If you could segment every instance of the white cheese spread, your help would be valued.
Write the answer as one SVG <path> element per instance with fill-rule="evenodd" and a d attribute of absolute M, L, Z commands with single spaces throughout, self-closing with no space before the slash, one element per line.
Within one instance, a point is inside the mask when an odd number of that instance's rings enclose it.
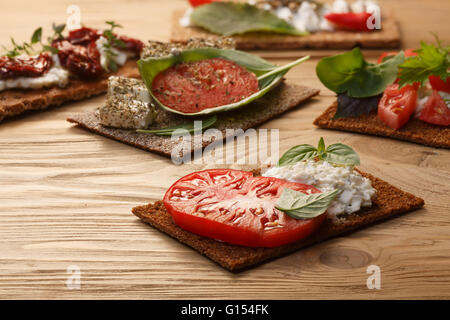
<path fill-rule="evenodd" d="M 108 42 L 108 40 L 104 37 L 102 36 L 98 38 L 96 42 L 96 46 L 100 54 L 100 63 L 103 69 L 107 71 L 109 71 L 108 64 L 108 55 L 106 51 L 108 50 L 105 46 Z M 124 65 L 127 60 L 128 56 L 126 52 L 119 50 L 115 48 L 109 48 L 109 50 L 113 53 L 109 55 L 109 59 L 112 59 L 116 64 L 120 66 Z"/>
<path fill-rule="evenodd" d="M 47 87 L 55 86 L 64 87 L 68 84 L 69 78 L 69 72 L 61 67 L 57 54 L 52 56 L 53 61 L 53 65 L 46 73 L 41 76 L 37 77 L 20 77 L 8 79 L 0 80 L 0 91 L 11 89 L 39 89 Z"/>
<path fill-rule="evenodd" d="M 123 77 L 111 76 L 108 80 L 108 85 L 107 100 L 105 105 L 99 109 L 100 122 L 106 126 L 128 129 L 146 129 L 152 122 L 155 115 L 155 110 L 151 102 L 151 98 L 145 85 L 141 80 Z"/>
<path fill-rule="evenodd" d="M 280 178 L 288 181 L 311 185 L 323 192 L 327 192 L 337 189 L 340 191 L 338 195 L 327 210 L 328 215 L 332 218 L 337 218 L 338 215 L 345 214 L 350 214 L 358 211 L 363 207 L 370 207 L 372 204 L 372 200 L 377 191 L 372 187 L 370 180 L 362 176 L 351 167 L 334 166 L 325 161 L 306 161 L 280 167 L 275 166 L 268 169 L 263 173 L 263 176 Z"/>

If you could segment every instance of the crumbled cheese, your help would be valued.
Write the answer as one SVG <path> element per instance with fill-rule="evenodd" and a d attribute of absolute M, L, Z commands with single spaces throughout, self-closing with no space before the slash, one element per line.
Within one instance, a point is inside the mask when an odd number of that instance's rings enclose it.
<path fill-rule="evenodd" d="M 0 80 L 0 91 L 16 88 L 19 89 L 37 89 L 54 86 L 64 87 L 68 84 L 69 80 L 69 72 L 61 67 L 57 54 L 52 56 L 53 62 L 53 66 L 46 73 L 39 77 L 22 77 Z"/>
<path fill-rule="evenodd" d="M 193 11 L 193 8 L 188 8 L 184 14 L 182 18 L 180 18 L 179 22 L 180 26 L 184 27 L 188 27 L 191 26 L 191 21 L 190 16 Z"/>
<path fill-rule="evenodd" d="M 108 42 L 108 40 L 104 37 L 102 36 L 98 38 L 96 42 L 96 46 L 100 54 L 100 63 L 103 69 L 109 71 L 108 63 L 108 59 L 106 51 L 108 50 L 105 46 Z M 126 52 L 119 50 L 115 48 L 109 48 L 109 49 L 112 53 L 109 57 L 119 66 L 120 66 L 124 65 L 127 60 L 128 56 Z"/>
<path fill-rule="evenodd" d="M 286 180 L 292 182 L 302 183 L 311 185 L 323 192 L 331 191 L 336 189 L 341 190 L 337 197 L 331 204 L 327 211 L 329 216 L 333 218 L 342 214 L 350 214 L 358 211 L 363 207 L 370 207 L 372 204 L 372 199 L 375 195 L 376 191 L 371 185 L 370 180 L 362 176 L 351 167 L 334 166 L 325 161 L 309 161 L 305 162 L 298 162 L 292 165 L 277 167 L 272 167 L 263 173 L 263 176 L 274 177 Z"/>
<path fill-rule="evenodd" d="M 346 13 L 350 11 L 350 9 L 348 3 L 344 0 L 335 0 L 332 6 L 332 12 L 335 13 Z"/>
<path fill-rule="evenodd" d="M 306 1 L 302 3 L 297 12 L 292 19 L 292 23 L 294 27 L 301 31 L 311 31 L 313 32 L 321 30 L 321 18 L 317 15 L 315 11 L 315 7 L 309 2 Z"/>
<path fill-rule="evenodd" d="M 99 109 L 100 121 L 102 125 L 119 128 L 128 129 L 145 129 L 152 123 L 155 116 L 155 109 L 151 102 L 150 96 L 144 83 L 140 80 L 123 77 L 112 76 L 108 80 L 108 85 L 107 100 L 105 105 Z"/>

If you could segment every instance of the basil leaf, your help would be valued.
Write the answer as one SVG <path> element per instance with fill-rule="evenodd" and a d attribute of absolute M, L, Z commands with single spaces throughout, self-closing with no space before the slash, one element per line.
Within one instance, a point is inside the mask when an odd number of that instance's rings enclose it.
<path fill-rule="evenodd" d="M 275 208 L 285 213 L 291 217 L 297 219 L 312 219 L 324 213 L 330 205 L 339 192 L 339 190 L 334 190 L 329 192 L 321 193 L 307 194 L 287 188 L 285 188 L 282 193 L 275 206 Z"/>
<path fill-rule="evenodd" d="M 333 145 L 328 146 L 325 152 L 322 156 L 321 159 L 334 164 L 339 165 L 345 165 L 354 166 L 360 164 L 360 159 L 358 154 L 349 146 L 345 145 L 341 143 L 331 144 Z"/>
<path fill-rule="evenodd" d="M 359 48 L 352 49 L 352 51 L 321 59 L 316 67 L 316 73 L 322 83 L 329 89 L 337 93 L 342 93 L 346 92 L 349 96 L 358 98 L 374 96 L 383 93 L 387 85 L 391 84 L 396 80 L 398 72 L 398 66 L 404 62 L 404 54 L 402 51 L 394 57 L 379 64 L 373 64 L 366 62 Z"/>
<path fill-rule="evenodd" d="M 211 48 L 187 49 L 178 53 L 163 57 L 150 57 L 142 59 L 137 62 L 141 76 L 144 81 L 153 100 L 162 108 L 170 112 L 188 116 L 197 116 L 233 110 L 241 107 L 261 97 L 277 85 L 282 78 L 292 67 L 310 58 L 309 56 L 301 58 L 285 66 L 278 67 L 259 57 L 246 53 L 242 51 L 225 49 Z M 161 103 L 154 95 L 152 91 L 152 83 L 156 75 L 178 63 L 187 62 L 192 62 L 211 58 L 223 58 L 234 62 L 244 67 L 249 71 L 254 73 L 258 77 L 260 90 L 246 98 L 235 103 L 225 105 L 207 109 L 194 113 L 186 113 L 175 110 Z"/>
<path fill-rule="evenodd" d="M 290 24 L 269 11 L 261 9 L 246 3 L 224 2 L 212 2 L 212 3 L 199 6 L 194 9 L 190 16 L 191 22 L 195 25 L 206 29 L 211 32 L 222 35 L 227 36 L 259 31 L 296 35 L 302 35 L 309 34 L 300 31 Z"/>
<path fill-rule="evenodd" d="M 37 43 L 41 41 L 42 33 L 42 27 L 40 27 L 34 31 L 31 38 L 31 44 L 33 44 Z"/>
<path fill-rule="evenodd" d="M 283 155 L 279 160 L 277 165 L 282 166 L 296 163 L 302 161 L 310 160 L 318 157 L 318 150 L 311 145 L 307 144 L 303 144 L 291 148 L 285 153 Z"/>
<path fill-rule="evenodd" d="M 137 129 L 136 132 L 143 133 L 151 133 L 156 135 L 165 136 L 169 136 L 173 134 L 177 129 L 184 129 L 188 131 L 190 133 L 194 133 L 196 128 L 195 129 L 194 123 L 187 123 L 189 124 L 184 124 L 158 129 L 148 129 L 150 130 L 142 129 Z M 211 117 L 206 119 L 207 120 L 202 120 L 202 125 L 201 130 L 207 129 L 208 128 L 212 126 L 217 120 L 217 116 L 215 115 Z"/>
<path fill-rule="evenodd" d="M 357 98 L 351 97 L 345 93 L 339 93 L 337 99 L 338 105 L 337 110 L 333 118 L 334 119 L 349 117 L 354 117 L 359 116 L 363 114 L 367 114 L 374 110 L 377 110 L 379 101 L 381 99 L 381 95 L 371 97 L 363 98 Z"/>

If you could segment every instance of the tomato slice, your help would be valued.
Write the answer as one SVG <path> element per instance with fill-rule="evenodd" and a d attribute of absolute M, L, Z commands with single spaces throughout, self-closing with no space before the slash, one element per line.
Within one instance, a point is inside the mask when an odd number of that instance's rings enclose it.
<path fill-rule="evenodd" d="M 398 54 L 400 52 L 396 51 L 391 51 L 393 52 L 383 52 L 379 58 L 378 59 L 377 63 L 379 64 L 384 61 L 383 60 L 383 59 L 390 56 L 394 56 Z M 414 53 L 413 49 L 407 49 L 405 50 L 404 51 L 405 57 L 409 57 L 416 56 L 419 54 L 415 52 Z"/>
<path fill-rule="evenodd" d="M 419 119 L 428 123 L 445 126 L 450 126 L 450 110 L 444 100 L 439 94 L 437 90 L 433 90 L 424 107 L 420 114 Z"/>
<path fill-rule="evenodd" d="M 192 7 L 196 7 L 201 5 L 208 4 L 214 1 L 212 0 L 189 0 L 189 4 L 190 3 Z"/>
<path fill-rule="evenodd" d="M 435 90 L 439 91 L 443 91 L 447 93 L 450 93 L 450 77 L 447 78 L 446 81 L 443 81 L 439 76 L 431 75 L 433 76 L 429 76 L 429 80 L 431 87 Z"/>
<path fill-rule="evenodd" d="M 321 192 L 312 186 L 298 183 L 294 183 L 271 177 L 254 177 L 251 172 L 226 169 L 212 169 L 192 173 L 180 179 L 169 188 L 164 197 L 164 204 L 174 221 L 179 227 L 196 234 L 233 244 L 251 247 L 275 247 L 296 241 L 307 237 L 317 229 L 326 218 L 326 213 L 309 220 L 298 220 L 290 217 L 274 207 L 284 188 L 289 188 L 297 191 L 314 193 Z"/>
<path fill-rule="evenodd" d="M 378 105 L 378 117 L 388 126 L 393 129 L 399 129 L 407 123 L 416 107 L 417 89 L 414 85 L 408 85 L 399 90 L 399 84 L 392 84 L 387 86 Z"/>
<path fill-rule="evenodd" d="M 357 13 L 350 12 L 348 13 L 329 13 L 324 16 L 327 20 L 340 27 L 353 30 L 364 31 L 373 31 L 367 27 L 367 20 L 373 15 L 367 12 L 363 12 Z"/>

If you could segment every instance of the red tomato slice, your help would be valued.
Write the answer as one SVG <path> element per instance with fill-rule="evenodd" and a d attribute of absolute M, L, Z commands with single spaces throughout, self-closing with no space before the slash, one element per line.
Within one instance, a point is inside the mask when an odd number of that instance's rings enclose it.
<path fill-rule="evenodd" d="M 429 76 L 429 80 L 431 87 L 435 90 L 439 91 L 443 91 L 447 93 L 450 93 L 450 77 L 447 78 L 445 82 L 438 76 L 432 75 L 433 76 Z"/>
<path fill-rule="evenodd" d="M 180 179 L 169 188 L 164 197 L 164 204 L 176 224 L 186 230 L 196 234 L 233 244 L 251 247 L 275 247 L 296 241 L 307 237 L 317 229 L 326 218 L 326 213 L 309 220 L 298 220 L 291 217 L 273 207 L 285 187 L 306 193 L 307 192 L 315 193 L 321 192 L 312 186 L 269 177 L 254 177 L 251 172 L 226 169 L 211 169 L 192 173 Z"/>
<path fill-rule="evenodd" d="M 366 31 L 372 31 L 367 26 L 367 20 L 373 15 L 367 12 L 355 13 L 351 12 L 349 13 L 329 13 L 324 16 L 327 20 L 340 27 L 353 30 Z"/>
<path fill-rule="evenodd" d="M 195 7 L 206 4 L 210 3 L 214 0 L 189 0 L 189 4 L 190 3 L 192 7 Z"/>
<path fill-rule="evenodd" d="M 391 51 L 393 52 L 383 52 L 380 57 L 379 57 L 377 62 L 378 64 L 384 61 L 383 60 L 383 59 L 389 56 L 394 56 L 398 54 L 400 52 L 396 51 Z M 405 57 L 409 57 L 416 56 L 419 54 L 415 52 L 414 53 L 413 49 L 407 49 L 405 50 L 404 51 Z"/>
<path fill-rule="evenodd" d="M 450 126 L 450 110 L 444 100 L 439 94 L 437 90 L 433 90 L 432 94 L 427 101 L 419 117 L 419 119 L 428 123 L 445 126 Z"/>
<path fill-rule="evenodd" d="M 378 117 L 388 126 L 393 129 L 399 129 L 407 123 L 416 107 L 417 89 L 414 85 L 408 85 L 399 90 L 399 84 L 391 84 L 386 88 L 378 105 Z"/>

